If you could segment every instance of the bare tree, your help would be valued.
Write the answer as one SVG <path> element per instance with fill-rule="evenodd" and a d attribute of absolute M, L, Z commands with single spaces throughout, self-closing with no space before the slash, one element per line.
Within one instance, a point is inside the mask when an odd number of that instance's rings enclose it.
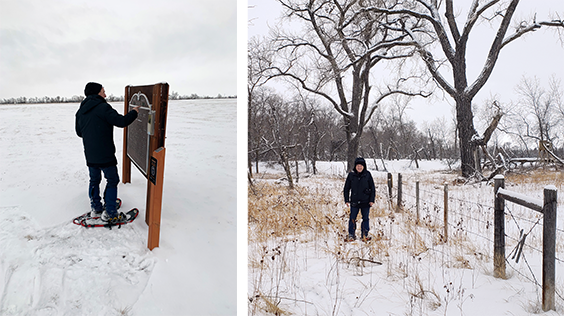
<path fill-rule="evenodd" d="M 516 90 L 520 98 L 516 105 L 519 110 L 518 114 L 523 124 L 526 128 L 526 137 L 542 141 L 547 141 L 552 143 L 556 135 L 556 129 L 562 119 L 558 114 L 558 104 L 556 104 L 555 99 L 549 92 L 541 87 L 539 80 L 536 78 L 523 78 L 516 88 Z"/>
<path fill-rule="evenodd" d="M 414 54 L 414 43 L 402 29 L 405 23 L 403 18 L 391 17 L 381 13 L 371 12 L 365 9 L 374 5 L 383 6 L 396 1 L 378 0 L 329 0 L 325 1 L 309 0 L 278 0 L 286 10 L 287 17 L 302 22 L 304 29 L 297 34 L 285 33 L 280 30 L 274 41 L 277 48 L 276 64 L 271 75 L 285 77 L 296 83 L 302 89 L 317 95 L 330 104 L 341 115 L 346 136 L 348 169 L 351 169 L 358 152 L 361 138 L 364 128 L 371 118 L 380 101 L 393 94 L 424 95 L 419 92 L 411 92 L 404 88 L 406 82 L 412 78 L 401 78 L 394 83 L 382 88 L 372 96 L 373 89 L 371 81 L 375 67 L 384 61 L 403 59 Z M 415 32 L 419 30 L 420 24 L 416 21 L 410 24 L 411 31 Z"/>
<path fill-rule="evenodd" d="M 331 129 L 330 127 L 333 123 L 331 113 L 319 106 L 318 102 L 314 99 L 303 98 L 301 95 L 297 102 L 302 105 L 301 112 L 297 114 L 303 118 L 303 124 L 300 128 L 300 134 L 301 138 L 299 140 L 302 151 L 303 158 L 306 165 L 306 172 L 310 172 L 308 167 L 311 166 L 313 174 L 317 174 L 317 162 L 320 158 L 321 151 L 323 151 L 322 142 Z"/>
<path fill-rule="evenodd" d="M 292 119 L 297 116 L 289 106 L 290 105 L 283 98 L 278 95 L 271 93 L 263 100 L 265 107 L 264 119 L 267 123 L 264 136 L 261 137 L 261 154 L 265 154 L 270 152 L 274 153 L 276 157 L 284 169 L 290 190 L 294 188 L 294 184 L 290 162 L 292 155 L 291 151 L 295 149 L 298 145 L 296 137 L 301 122 L 296 122 Z"/>
<path fill-rule="evenodd" d="M 408 105 L 408 97 L 396 95 L 389 100 L 374 113 L 375 117 L 367 128 L 367 131 L 362 142 L 361 153 L 367 153 L 375 157 L 390 159 L 404 159 L 408 158 L 415 159 L 419 159 L 419 153 L 425 148 L 428 141 L 423 133 L 417 129 L 415 122 L 409 119 L 406 114 L 406 110 Z"/>
<path fill-rule="evenodd" d="M 560 122 L 564 122 L 564 92 L 561 80 L 555 77 L 557 76 L 551 76 L 549 83 L 549 87 L 548 91 L 550 102 L 556 106 L 559 117 Z M 564 130 L 560 129 L 559 131 L 562 136 L 564 141 Z"/>
<path fill-rule="evenodd" d="M 488 80 L 498 59 L 501 50 L 510 43 L 524 35 L 543 27 L 564 27 L 562 19 L 555 19 L 548 21 L 537 21 L 536 17 L 528 21 L 519 21 L 512 31 L 509 30 L 519 0 L 504 1 L 496 0 L 481 1 L 477 0 L 472 1 L 464 24 L 461 28 L 457 19 L 453 0 L 438 1 L 434 0 L 415 0 L 403 2 L 400 7 L 387 7 L 377 6 L 364 9 L 369 12 L 382 13 L 392 16 L 402 16 L 409 15 L 418 21 L 422 20 L 426 21 L 438 41 L 444 58 L 439 60 L 433 55 L 432 46 L 425 42 L 426 38 L 421 36 L 418 29 L 413 29 L 408 25 L 404 28 L 410 35 L 411 39 L 417 43 L 418 52 L 437 84 L 453 98 L 456 104 L 456 114 L 460 151 L 462 175 L 466 177 L 472 176 L 475 171 L 475 158 L 474 153 L 482 136 L 477 133 L 474 127 L 472 107 L 472 100 Z M 497 31 L 491 43 L 488 54 L 480 73 L 474 81 L 469 81 L 466 61 L 468 44 L 468 40 L 476 24 L 481 19 L 486 19 L 492 24 L 497 23 Z M 448 75 L 452 76 L 451 80 L 446 79 Z M 446 16 L 445 21 L 440 15 Z"/>
<path fill-rule="evenodd" d="M 451 158 L 451 152 L 454 151 L 454 142 L 451 142 L 452 136 L 451 131 L 454 127 L 443 117 L 439 118 L 435 118 L 431 123 L 427 123 L 423 124 L 423 131 L 427 137 L 429 144 L 428 149 L 428 154 L 427 154 L 430 159 L 447 158 Z"/>
<path fill-rule="evenodd" d="M 508 116 L 508 121 L 502 129 L 504 132 L 518 139 L 527 151 L 529 147 L 536 148 L 540 142 L 546 142 L 553 144 L 562 134 L 563 130 L 561 126 L 564 119 L 564 114 L 562 111 L 562 92 L 558 81 L 554 77 L 550 79 L 549 88 L 543 88 L 538 78 L 524 78 L 520 82 L 515 89 L 519 98 L 517 101 L 512 102 L 511 112 Z"/>
<path fill-rule="evenodd" d="M 256 37 L 252 37 L 248 43 L 248 58 L 247 89 L 248 131 L 248 148 L 249 152 L 248 167 L 249 176 L 252 177 L 252 158 L 254 158 L 256 172 L 259 171 L 258 163 L 260 159 L 260 144 L 263 131 L 259 118 L 260 112 L 264 110 L 264 94 L 269 92 L 262 91 L 262 98 L 256 95 L 257 91 L 267 83 L 270 78 L 266 73 L 271 65 L 271 52 L 266 45 L 266 42 L 262 42 Z"/>

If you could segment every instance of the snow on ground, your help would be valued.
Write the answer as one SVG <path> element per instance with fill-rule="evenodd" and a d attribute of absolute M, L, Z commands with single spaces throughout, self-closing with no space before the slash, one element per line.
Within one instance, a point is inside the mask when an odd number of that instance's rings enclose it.
<path fill-rule="evenodd" d="M 88 175 L 81 141 L 74 132 L 74 116 L 79 104 L 1 105 L 0 113 L 0 315 L 236 315 L 236 100 L 169 101 L 166 141 L 166 159 L 160 243 L 152 252 L 147 249 L 147 227 L 145 223 L 146 179 L 133 167 L 131 184 L 121 184 L 118 188 L 124 209 L 139 208 L 141 212 L 136 221 L 119 229 L 88 229 L 72 224 L 71 219 L 89 210 L 87 191 Z M 123 129 L 116 128 L 114 133 L 121 177 L 121 165 Z M 121 113 L 124 104 L 111 103 Z"/>
<path fill-rule="evenodd" d="M 305 233 L 280 237 L 263 226 L 255 220 L 249 224 L 249 315 L 269 315 L 269 311 L 299 315 L 564 315 L 564 215 L 558 215 L 556 278 L 556 311 L 543 312 L 541 307 L 542 257 L 542 215 L 506 201 L 506 237 L 507 279 L 493 278 L 493 185 L 484 183 L 461 185 L 456 184 L 457 174 L 448 170 L 447 165 L 437 161 L 420 161 L 420 170 L 411 161 L 386 161 L 386 167 L 394 176 L 394 203 L 397 196 L 397 175 L 402 172 L 404 212 L 397 213 L 390 209 L 387 198 L 387 173 L 375 170 L 372 158 L 367 165 L 375 178 L 377 190 L 377 201 L 371 212 L 371 233 L 375 240 L 365 244 L 360 241 L 348 243 L 343 242 L 348 220 L 347 210 L 342 200 L 342 188 L 344 184 L 345 166 L 344 162 L 318 162 L 319 175 L 308 174 L 302 161 L 299 168 L 302 172 L 297 185 L 319 195 L 319 201 L 310 201 L 316 197 L 304 197 L 302 201 L 308 204 L 295 211 L 322 209 L 328 221 L 336 223 L 334 227 L 315 229 L 315 223 L 305 224 Z M 544 186 L 555 184 L 559 192 L 564 188 L 561 172 L 549 172 L 542 181 L 506 182 L 506 189 L 522 193 L 534 198 L 541 198 Z M 263 182 L 285 186 L 284 173 L 279 165 L 260 163 L 254 190 L 260 190 Z M 448 243 L 442 242 L 443 222 L 444 183 L 448 183 L 449 205 Z M 522 228 L 528 234 L 519 263 L 513 255 Z M 415 181 L 420 181 L 420 225 L 415 225 Z M 558 204 L 564 206 L 564 196 L 560 194 Z M 281 203 L 291 204 L 284 199 L 279 199 Z M 377 166 L 382 170 L 381 160 Z"/>
<path fill-rule="evenodd" d="M 385 160 L 385 169 L 381 160 L 377 159 L 366 159 L 367 166 L 371 173 L 387 174 L 387 172 L 409 174 L 415 175 L 446 172 L 449 169 L 447 163 L 441 160 L 418 160 L 419 169 L 414 161 L 406 160 L 393 160 L 391 161 Z M 319 161 L 315 164 L 319 174 L 323 176 L 339 176 L 346 177 L 346 162 L 335 162 Z M 283 170 L 278 163 L 267 162 L 261 162 L 259 165 L 259 171 L 263 173 L 278 174 L 283 174 Z M 311 175 L 312 170 L 307 168 L 303 161 L 299 161 L 298 170 L 306 175 Z M 295 173 L 295 168 L 291 170 Z M 456 166 L 451 167 L 456 169 Z"/>

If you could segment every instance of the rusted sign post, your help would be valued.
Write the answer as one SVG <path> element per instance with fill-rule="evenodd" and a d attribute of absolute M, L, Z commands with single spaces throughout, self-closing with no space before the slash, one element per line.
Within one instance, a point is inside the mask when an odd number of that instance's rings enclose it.
<path fill-rule="evenodd" d="M 163 183 L 164 179 L 165 147 L 164 148 L 167 115 L 169 86 L 166 82 L 153 85 L 141 86 L 126 86 L 125 91 L 125 114 L 135 106 L 140 106 L 138 117 L 134 123 L 124 129 L 122 179 L 123 183 L 131 183 L 131 164 L 133 163 L 147 179 L 147 193 L 145 221 L 149 227 L 148 248 L 151 250 L 159 246 L 160 227 Z"/>
<path fill-rule="evenodd" d="M 504 249 L 505 245 L 504 236 L 505 236 L 503 219 L 504 205 L 505 200 L 524 206 L 543 214 L 543 252 L 542 275 L 542 311 L 555 310 L 555 253 L 557 220 L 557 188 L 553 185 L 549 185 L 544 188 L 544 196 L 543 200 L 528 197 L 521 194 L 504 189 L 504 176 L 498 175 L 494 177 L 495 183 L 495 206 L 496 218 L 494 221 L 495 226 L 494 247 L 494 276 L 499 277 L 505 277 L 505 254 Z"/>

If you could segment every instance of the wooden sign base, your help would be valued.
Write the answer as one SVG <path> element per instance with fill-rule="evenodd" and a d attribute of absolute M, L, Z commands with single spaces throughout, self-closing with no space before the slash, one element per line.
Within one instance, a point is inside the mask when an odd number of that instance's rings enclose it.
<path fill-rule="evenodd" d="M 146 213 L 146 220 L 149 229 L 148 236 L 148 248 L 151 250 L 159 246 L 160 231 L 161 215 L 164 175 L 165 149 L 163 146 L 153 152 L 148 184 L 148 194 Z"/>

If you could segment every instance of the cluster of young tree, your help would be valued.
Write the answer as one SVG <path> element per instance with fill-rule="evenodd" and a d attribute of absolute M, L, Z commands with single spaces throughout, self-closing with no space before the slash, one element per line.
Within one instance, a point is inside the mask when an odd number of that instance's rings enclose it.
<path fill-rule="evenodd" d="M 34 97 L 26 98 L 28 97 L 9 98 L 0 100 L 0 104 L 31 104 L 54 103 L 79 103 L 86 98 L 82 95 L 75 95 L 69 98 L 60 96 L 52 97 L 47 96 L 41 97 Z M 106 97 L 106 101 L 112 102 L 116 102 L 125 100 L 123 96 L 118 96 L 110 95 Z"/>
<path fill-rule="evenodd" d="M 489 79 L 502 49 L 519 38 L 542 27 L 549 27 L 561 30 L 564 26 L 562 19 L 556 15 L 543 21 L 533 15 L 529 20 L 513 21 L 519 0 L 489 0 L 457 1 L 460 5 L 455 8 L 454 1 L 418 0 L 399 1 L 395 0 L 278 0 L 284 9 L 285 22 L 277 28 L 272 28 L 269 36 L 263 39 L 252 39 L 249 44 L 248 94 L 250 107 L 255 94 L 269 81 L 282 78 L 302 93 L 306 92 L 317 96 L 321 103 L 328 105 L 339 116 L 342 146 L 346 146 L 346 158 L 349 170 L 359 152 L 364 135 L 378 108 L 388 99 L 398 95 L 428 97 L 437 87 L 453 100 L 455 107 L 455 120 L 458 156 L 461 162 L 461 169 L 463 177 L 470 177 L 480 172 L 477 160 L 498 126 L 503 113 L 495 113 L 482 133 L 475 128 L 473 99 Z M 474 80 L 468 77 L 467 55 L 470 36 L 480 21 L 487 21 L 495 32 L 491 38 L 480 36 L 481 42 L 488 41 L 489 49 L 478 76 Z M 466 19 L 460 12 L 461 6 L 465 9 Z M 423 70 L 410 65 L 422 65 Z M 395 72 L 385 72 L 394 66 Z"/>
<path fill-rule="evenodd" d="M 298 96 L 288 99 L 270 88 L 260 86 L 250 99 L 248 125 L 249 173 L 259 172 L 259 161 L 273 161 L 280 162 L 286 171 L 288 178 L 292 180 L 293 168 L 297 167 L 295 161 L 306 161 L 306 172 L 317 173 L 316 161 L 346 161 L 347 157 L 346 137 L 342 118 L 329 107 L 323 107 L 316 98 L 305 98 Z M 373 118 L 366 128 L 359 142 L 359 155 L 376 159 L 413 159 L 415 164 L 420 159 L 443 159 L 454 162 L 457 158 L 457 148 L 454 124 L 441 117 L 424 126 L 424 130 L 418 129 L 414 121 L 405 115 L 407 104 L 402 98 L 396 98 L 392 103 L 375 111 Z"/>
<path fill-rule="evenodd" d="M 43 97 L 31 97 L 5 98 L 0 100 L 0 104 L 26 104 L 26 103 L 30 104 L 51 103 L 74 103 L 81 102 L 84 98 L 84 96 L 79 96 L 75 95 L 70 98 L 58 96 L 54 97 L 45 96 Z"/>
<path fill-rule="evenodd" d="M 253 91 L 248 106 L 248 125 L 249 173 L 259 172 L 259 161 L 275 161 L 281 163 L 291 184 L 293 175 L 297 174 L 297 161 L 305 161 L 306 172 L 316 174 L 316 161 L 347 161 L 346 135 L 343 118 L 330 107 L 323 105 L 319 98 L 299 95 L 288 98 L 269 87 L 259 86 Z M 504 105 L 491 99 L 481 106 L 474 106 L 473 110 L 476 114 L 476 124 L 484 129 L 490 145 L 476 155 L 476 168 L 481 171 L 486 165 L 493 170 L 513 159 L 522 158 L 539 158 L 539 142 L 549 143 L 553 154 L 562 157 L 564 153 L 564 94 L 561 82 L 554 77 L 550 78 L 547 88 L 543 86 L 538 78 L 524 78 L 515 89 L 516 99 Z M 426 122 L 419 127 L 406 113 L 411 96 L 397 95 L 384 102 L 374 111 L 372 119 L 365 127 L 359 142 L 358 155 L 374 159 L 377 167 L 386 168 L 384 160 L 411 159 L 416 167 L 419 159 L 440 159 L 450 166 L 459 159 L 459 147 L 455 118 L 439 117 L 430 123 Z"/>
<path fill-rule="evenodd" d="M 82 96 L 75 95 L 69 98 L 57 96 L 58 97 L 50 97 L 46 96 L 42 97 L 29 97 L 31 98 L 24 97 L 1 99 L 0 104 L 23 104 L 27 103 L 31 104 L 52 103 L 80 103 L 86 97 Z M 224 96 L 220 94 L 214 97 L 206 96 L 200 96 L 197 94 L 185 95 L 181 95 L 177 92 L 173 91 L 169 94 L 169 100 L 180 100 L 203 99 L 213 99 L 236 98 L 236 96 Z M 124 102 L 124 96 L 114 96 L 113 94 L 106 97 L 107 102 Z"/>
<path fill-rule="evenodd" d="M 233 99 L 237 98 L 237 96 L 233 96 L 218 94 L 214 97 L 208 96 L 201 96 L 197 94 L 194 93 L 190 95 L 181 95 L 177 92 L 173 91 L 169 94 L 169 100 L 182 100 L 203 99 Z"/>

